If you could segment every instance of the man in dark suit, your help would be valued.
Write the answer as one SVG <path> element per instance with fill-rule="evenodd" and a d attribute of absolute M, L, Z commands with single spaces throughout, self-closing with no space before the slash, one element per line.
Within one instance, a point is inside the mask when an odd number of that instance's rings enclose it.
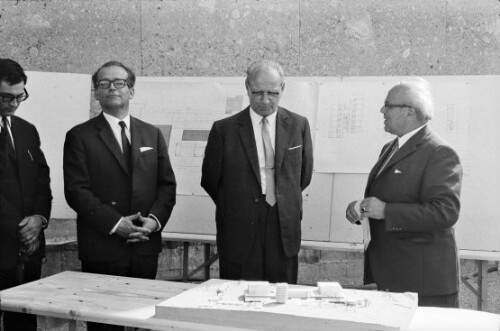
<path fill-rule="evenodd" d="M 355 201 L 350 203 L 346 211 L 346 216 L 350 222 L 355 223 L 361 218 L 368 217 L 371 231 L 371 240 L 365 254 L 365 283 L 376 283 L 379 290 L 398 292 L 410 291 L 419 293 L 419 306 L 458 307 L 459 266 L 453 226 L 459 218 L 462 169 L 457 153 L 428 127 L 427 123 L 433 116 L 432 96 L 426 81 L 419 79 L 411 82 L 398 84 L 389 91 L 381 111 L 384 116 L 385 131 L 397 135 L 396 139 L 383 147 L 380 158 L 370 173 L 365 193 L 365 198 L 361 201 L 359 211 L 355 209 Z"/>
<path fill-rule="evenodd" d="M 272 61 L 264 60 L 252 64 L 247 71 L 246 85 L 250 106 L 239 113 L 214 123 L 209 136 L 202 168 L 201 184 L 216 204 L 217 245 L 220 265 L 220 278 L 228 279 L 267 280 L 271 282 L 297 283 L 298 261 L 297 257 L 301 242 L 302 192 L 310 183 L 313 169 L 312 143 L 309 125 L 307 119 L 280 107 L 279 102 L 285 86 L 283 70 L 280 65 Z"/>
<path fill-rule="evenodd" d="M 40 146 L 40 138 L 35 126 L 14 115 L 20 103 L 28 98 L 28 93 L 25 88 L 27 78 L 21 66 L 15 61 L 8 59 L 0 59 L 0 114 L 1 118 L 0 135 L 0 290 L 12 287 L 35 280 L 40 279 L 42 263 L 45 257 L 45 243 L 44 230 L 47 226 L 50 215 L 52 198 L 50 186 L 49 168 Z M 37 330 L 37 324 L 35 315 L 4 312 L 3 318 L 4 326 L 3 330 Z"/>
<path fill-rule="evenodd" d="M 82 264 L 82 271 L 104 274 L 154 279 L 156 275 L 158 263 L 158 255 L 162 249 L 161 232 L 170 216 L 176 200 L 176 182 L 169 158 L 166 143 L 160 130 L 154 126 L 129 116 L 129 101 L 134 95 L 135 76 L 132 70 L 119 62 L 111 61 L 100 67 L 92 77 L 95 98 L 99 101 L 103 111 L 100 115 L 71 129 L 67 134 L 64 149 L 64 167 L 65 195 L 68 203 L 77 213 L 77 232 L 79 257 Z M 89 329 L 100 329 L 89 323 Z"/>

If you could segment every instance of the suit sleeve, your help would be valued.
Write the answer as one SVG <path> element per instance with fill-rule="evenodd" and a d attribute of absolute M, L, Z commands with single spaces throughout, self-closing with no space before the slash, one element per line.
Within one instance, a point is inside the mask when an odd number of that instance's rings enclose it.
<path fill-rule="evenodd" d="M 35 127 L 33 127 L 35 139 L 36 139 L 36 150 L 39 155 L 37 158 L 38 162 L 38 167 L 37 190 L 33 211 L 33 215 L 40 215 L 44 216 L 49 221 L 51 209 L 52 195 L 50 187 L 50 171 L 44 155 L 41 149 L 41 145 L 40 138 L 38 132 Z"/>
<path fill-rule="evenodd" d="M 152 214 L 156 217 L 161 224 L 161 229 L 164 228 L 171 214 L 176 201 L 176 182 L 174 173 L 170 161 L 168 153 L 168 149 L 161 131 L 157 128 L 158 161 L 158 171 L 157 175 L 156 198 L 152 205 L 150 212 Z"/>
<path fill-rule="evenodd" d="M 81 133 L 76 129 L 72 129 L 67 133 L 64 145 L 63 167 L 65 196 L 70 207 L 75 210 L 78 216 L 89 222 L 89 226 L 104 234 L 108 234 L 110 230 L 114 227 L 122 215 L 109 205 L 102 203 L 98 197 L 92 192 L 91 180 L 89 172 L 86 152 Z"/>
<path fill-rule="evenodd" d="M 210 196 L 214 202 L 216 202 L 222 174 L 223 154 L 222 142 L 218 126 L 216 121 L 213 125 L 209 135 L 205 151 L 202 167 L 202 172 L 201 185 Z"/>
<path fill-rule="evenodd" d="M 305 127 L 303 133 L 303 153 L 302 157 L 301 180 L 301 189 L 303 190 L 310 184 L 312 176 L 313 170 L 313 149 L 312 140 L 309 123 L 307 119 L 305 121 Z"/>
<path fill-rule="evenodd" d="M 413 203 L 387 203 L 385 210 L 386 231 L 390 231 L 394 228 L 399 228 L 403 231 L 419 232 L 430 231 L 437 231 L 451 228 L 457 222 L 460 209 L 460 196 L 462 172 L 462 168 L 458 156 L 453 149 L 448 146 L 438 146 L 433 156 L 425 166 L 425 170 L 419 194 L 419 202 Z"/>

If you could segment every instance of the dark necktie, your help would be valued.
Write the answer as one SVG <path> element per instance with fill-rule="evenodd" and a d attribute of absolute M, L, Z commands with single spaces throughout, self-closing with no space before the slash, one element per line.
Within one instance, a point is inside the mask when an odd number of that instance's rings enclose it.
<path fill-rule="evenodd" d="M 131 146 L 129 141 L 126 135 L 126 126 L 125 122 L 121 121 L 120 120 L 119 124 L 121 128 L 121 132 L 122 150 L 124 158 L 129 169 L 130 171 L 131 169 Z"/>
<path fill-rule="evenodd" d="M 274 164 L 274 152 L 272 146 L 271 139 L 268 127 L 269 123 L 266 117 L 263 117 L 262 122 L 262 136 L 264 145 L 265 163 L 266 185 L 266 201 L 270 206 L 274 206 L 276 202 L 275 187 L 275 180 L 274 175 L 275 171 Z"/>
<path fill-rule="evenodd" d="M 2 127 L 1 136 L 0 138 L 1 144 L 5 149 L 5 153 L 10 156 L 14 159 L 16 158 L 15 150 L 14 148 L 12 139 L 9 133 L 8 127 L 9 127 L 8 121 L 6 116 L 2 116 Z"/>
<path fill-rule="evenodd" d="M 397 151 L 399 148 L 398 141 L 397 137 L 394 142 L 389 149 L 389 151 L 382 156 L 384 158 L 383 162 L 379 163 L 381 164 L 377 172 L 375 177 L 378 177 L 379 175 L 386 166 L 392 157 Z"/>

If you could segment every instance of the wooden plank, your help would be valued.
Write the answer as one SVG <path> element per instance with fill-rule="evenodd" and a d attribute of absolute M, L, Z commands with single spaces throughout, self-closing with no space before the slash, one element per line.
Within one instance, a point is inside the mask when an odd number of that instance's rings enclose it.
<path fill-rule="evenodd" d="M 67 271 L 49 277 L 0 292 L 0 310 L 22 312 L 74 321 L 79 320 L 159 330 L 178 330 L 187 331 L 220 330 L 229 331 L 235 328 L 222 328 L 197 323 L 160 320 L 155 318 L 155 305 L 194 286 L 186 283 L 141 279 Z M 239 331 L 249 331 L 242 327 Z"/>

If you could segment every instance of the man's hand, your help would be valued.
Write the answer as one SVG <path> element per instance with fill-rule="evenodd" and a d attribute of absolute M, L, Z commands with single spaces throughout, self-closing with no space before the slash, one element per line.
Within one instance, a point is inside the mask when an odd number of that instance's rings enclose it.
<path fill-rule="evenodd" d="M 27 245 L 23 245 L 21 249 L 20 248 L 20 253 L 28 256 L 29 255 L 33 254 L 38 248 L 40 244 L 39 238 L 35 238 L 37 239 Z"/>
<path fill-rule="evenodd" d="M 141 221 L 142 216 L 139 213 L 127 216 L 124 216 L 122 220 L 116 230 L 115 233 L 123 238 L 127 239 L 127 243 L 132 243 L 145 241 L 149 240 L 148 236 L 151 232 L 151 230 L 144 226 L 139 226 L 134 225 L 134 220 L 136 224 L 140 223 L 144 225 L 144 221 Z"/>
<path fill-rule="evenodd" d="M 363 215 L 359 215 L 355 208 L 356 206 L 357 200 L 350 202 L 346 210 L 346 217 L 349 222 L 353 224 L 360 224 L 359 221 L 364 217 Z"/>
<path fill-rule="evenodd" d="M 26 216 L 18 225 L 18 231 L 19 238 L 24 247 L 33 247 L 33 244 L 38 241 L 39 234 L 42 229 L 43 221 L 42 217 L 38 215 Z"/>
<path fill-rule="evenodd" d="M 153 219 L 149 217 L 144 217 L 139 214 L 139 218 L 135 220 L 135 224 L 141 224 L 141 228 L 146 229 L 149 231 L 148 235 L 151 233 L 155 232 L 157 228 L 157 222 Z M 143 241 L 140 233 L 133 233 L 129 235 L 129 240 L 128 238 L 127 243 L 133 243 Z"/>
<path fill-rule="evenodd" d="M 361 212 L 362 212 L 361 217 L 368 217 L 374 219 L 384 219 L 385 217 L 385 207 L 386 203 L 374 197 L 370 197 L 362 200 L 360 204 L 360 208 Z"/>

